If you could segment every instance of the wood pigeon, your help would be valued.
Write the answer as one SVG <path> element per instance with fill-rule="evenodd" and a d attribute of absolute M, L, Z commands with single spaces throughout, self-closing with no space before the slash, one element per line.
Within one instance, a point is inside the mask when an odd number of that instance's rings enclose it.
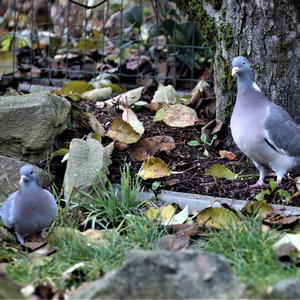
<path fill-rule="evenodd" d="M 20 186 L 19 190 L 11 194 L 5 201 L 0 212 L 3 224 L 8 228 L 13 230 L 19 242 L 23 245 L 25 236 L 33 233 L 37 233 L 41 232 L 53 222 L 57 212 L 57 205 L 54 196 L 48 191 L 40 187 L 36 178 L 36 173 L 32 165 L 24 165 L 20 170 Z"/>
<path fill-rule="evenodd" d="M 284 109 L 268 100 L 263 94 L 255 82 L 252 70 L 249 62 L 245 57 L 239 56 L 232 61 L 232 76 L 237 76 L 237 97 L 230 123 L 232 135 L 235 142 L 242 152 L 248 156 L 254 163 L 260 174 L 258 181 L 250 187 L 259 187 L 264 185 L 264 177 L 271 171 L 275 171 L 278 185 L 288 170 L 300 164 L 300 128 Z"/>

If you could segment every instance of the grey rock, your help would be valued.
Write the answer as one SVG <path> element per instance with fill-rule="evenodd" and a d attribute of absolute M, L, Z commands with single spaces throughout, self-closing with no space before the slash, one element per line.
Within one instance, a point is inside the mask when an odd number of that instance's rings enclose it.
<path fill-rule="evenodd" d="M 82 139 L 73 139 L 71 142 L 69 152 L 66 171 L 65 173 L 63 187 L 64 185 L 64 197 L 68 200 L 72 195 L 74 196 L 78 191 L 87 190 L 95 183 L 99 180 L 99 176 L 105 182 L 107 177 L 106 175 L 109 165 L 112 163 L 106 150 L 101 143 L 94 139 L 80 140 Z"/>
<path fill-rule="evenodd" d="M 300 278 L 295 278 L 297 279 L 292 279 L 281 281 L 274 285 L 271 290 L 270 294 L 270 298 L 273 299 L 300 299 Z"/>
<path fill-rule="evenodd" d="M 11 158 L 2 156 L 0 156 L 0 204 L 7 198 L 9 194 L 16 191 L 19 187 L 20 174 L 19 170 L 22 166 L 26 164 L 26 162 Z M 39 182 L 42 187 L 46 187 L 49 186 L 53 178 L 41 169 L 37 167 L 35 167 Z"/>
<path fill-rule="evenodd" d="M 64 98 L 54 95 L 46 93 L 35 93 L 25 95 L 5 97 L 0 97 L 0 155 L 12 157 L 32 163 L 36 163 L 46 158 L 48 154 L 53 151 L 53 145 L 55 137 L 64 127 L 68 119 L 71 108 L 70 103 Z"/>
<path fill-rule="evenodd" d="M 213 253 L 208 253 L 191 250 L 185 250 L 176 252 L 162 251 L 153 252 L 149 251 L 136 251 L 132 252 L 121 268 L 109 273 L 102 279 L 98 280 L 78 289 L 71 297 L 71 299 L 175 299 L 238 299 L 244 295 L 245 285 L 239 282 L 233 275 L 230 269 L 229 265 L 223 257 Z"/>

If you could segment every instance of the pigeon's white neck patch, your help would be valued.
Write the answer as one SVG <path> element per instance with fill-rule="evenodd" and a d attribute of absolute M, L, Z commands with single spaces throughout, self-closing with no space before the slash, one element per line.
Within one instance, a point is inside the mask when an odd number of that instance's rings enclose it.
<path fill-rule="evenodd" d="M 261 90 L 256 83 L 256 82 L 253 81 L 252 83 L 252 87 L 256 90 L 260 92 L 261 92 Z"/>

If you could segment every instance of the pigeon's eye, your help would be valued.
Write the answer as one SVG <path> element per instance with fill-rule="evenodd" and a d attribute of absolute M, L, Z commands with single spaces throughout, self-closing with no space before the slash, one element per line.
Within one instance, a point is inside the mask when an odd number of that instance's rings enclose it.
<path fill-rule="evenodd" d="M 30 173 L 32 176 L 34 172 L 32 171 Z"/>
<path fill-rule="evenodd" d="M 243 62 L 243 66 L 244 65 L 247 63 Z"/>

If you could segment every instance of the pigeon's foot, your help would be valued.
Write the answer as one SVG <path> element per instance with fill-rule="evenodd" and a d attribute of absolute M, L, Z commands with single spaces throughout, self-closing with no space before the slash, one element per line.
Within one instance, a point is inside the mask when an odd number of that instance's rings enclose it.
<path fill-rule="evenodd" d="M 267 186 L 266 185 L 263 180 L 259 179 L 255 184 L 249 186 L 251 189 L 260 188 Z"/>

